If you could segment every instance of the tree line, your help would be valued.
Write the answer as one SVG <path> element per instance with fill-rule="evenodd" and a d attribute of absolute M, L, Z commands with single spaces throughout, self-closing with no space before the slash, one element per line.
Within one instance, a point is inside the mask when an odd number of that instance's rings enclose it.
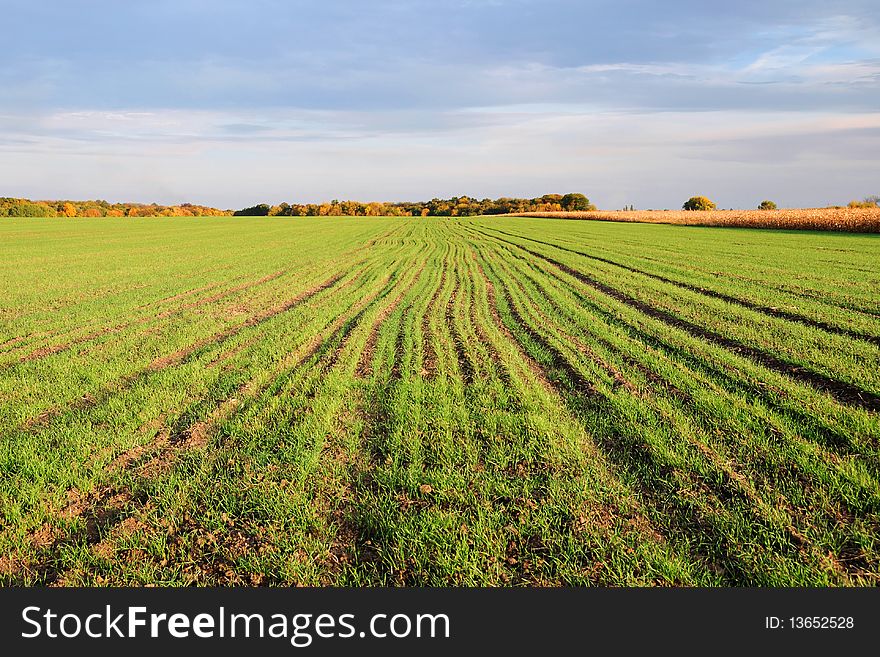
<path fill-rule="evenodd" d="M 236 211 L 235 216 L 461 216 L 492 215 L 522 212 L 541 212 L 587 210 L 595 209 L 586 196 L 579 193 L 550 194 L 530 199 L 518 198 L 478 199 L 465 196 L 416 202 L 364 202 L 348 200 L 344 201 L 335 200 L 319 204 L 282 203 L 278 205 L 260 204 Z"/>
<path fill-rule="evenodd" d="M 141 217 L 176 216 L 433 216 L 467 216 L 530 212 L 579 211 L 596 209 L 583 193 L 549 194 L 530 199 L 520 198 L 477 199 L 466 196 L 415 202 L 365 202 L 350 200 L 342 201 L 336 200 L 318 204 L 283 203 L 276 205 L 262 203 L 235 211 L 187 203 L 169 206 L 156 204 L 122 203 L 111 203 L 101 200 L 79 201 L 36 201 L 20 198 L 0 198 L 0 217 Z"/>
<path fill-rule="evenodd" d="M 235 211 L 188 203 L 169 205 L 130 203 L 112 203 L 102 200 L 74 201 L 34 201 L 22 198 L 0 197 L 0 217 L 140 217 L 223 216 L 467 216 L 541 212 L 590 211 L 597 209 L 583 193 L 549 194 L 533 198 L 518 198 L 478 199 L 467 196 L 416 202 L 389 202 L 333 201 L 317 204 L 282 203 L 278 205 L 262 203 Z M 683 204 L 684 210 L 713 210 L 717 205 L 705 196 L 694 196 Z M 862 201 L 850 201 L 848 208 L 873 208 L 880 205 L 880 196 L 868 196 Z M 776 203 L 766 199 L 757 207 L 764 210 L 776 210 Z M 632 211 L 636 209 L 631 204 L 623 209 Z"/>
<path fill-rule="evenodd" d="M 0 198 L 0 216 L 15 217 L 143 217 L 172 216 L 217 216 L 232 215 L 232 210 L 221 210 L 211 207 L 187 203 L 169 206 L 155 204 L 121 203 L 111 203 L 101 200 L 77 201 L 35 201 L 19 198 Z"/>

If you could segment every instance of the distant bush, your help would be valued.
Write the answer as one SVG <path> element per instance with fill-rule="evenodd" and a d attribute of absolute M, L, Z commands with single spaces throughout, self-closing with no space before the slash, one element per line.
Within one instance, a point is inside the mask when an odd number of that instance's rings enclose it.
<path fill-rule="evenodd" d="M 234 216 L 269 216 L 272 206 L 265 204 L 259 204 L 257 205 L 240 210 L 233 213 Z"/>
<path fill-rule="evenodd" d="M 768 200 L 763 200 L 758 207 L 759 210 L 776 210 L 777 206 L 775 202 Z"/>
<path fill-rule="evenodd" d="M 866 197 L 863 201 L 859 201 L 853 200 L 848 205 L 849 208 L 872 208 L 880 206 L 880 196 L 875 195 Z"/>
<path fill-rule="evenodd" d="M 702 196 L 694 196 L 689 199 L 683 204 L 682 209 L 689 211 L 704 211 L 715 210 L 717 206 L 715 203 L 706 197 Z"/>
<path fill-rule="evenodd" d="M 877 207 L 878 203 L 872 200 L 866 199 L 862 201 L 853 200 L 849 202 L 847 207 L 852 209 L 863 208 L 872 208 Z"/>
<path fill-rule="evenodd" d="M 587 211 L 595 209 L 595 208 L 584 194 L 578 193 L 568 193 L 563 196 L 560 201 L 560 205 L 564 211 Z"/>

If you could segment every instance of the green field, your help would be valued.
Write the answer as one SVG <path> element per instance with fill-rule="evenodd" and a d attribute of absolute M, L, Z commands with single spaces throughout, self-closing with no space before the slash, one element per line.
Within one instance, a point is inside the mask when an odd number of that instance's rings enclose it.
<path fill-rule="evenodd" d="M 878 585 L 880 573 L 880 237 L 867 235 L 689 227 L 523 218 L 226 218 L 0 220 L 0 583 L 7 585 L 810 585 Z"/>

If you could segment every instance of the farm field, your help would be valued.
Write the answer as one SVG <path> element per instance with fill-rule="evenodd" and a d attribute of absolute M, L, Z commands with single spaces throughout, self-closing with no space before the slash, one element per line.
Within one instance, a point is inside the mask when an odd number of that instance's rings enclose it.
<path fill-rule="evenodd" d="M 524 212 L 504 216 L 519 216 L 607 221 L 672 224 L 679 225 L 811 230 L 874 233 L 880 233 L 880 208 L 876 207 L 843 207 L 758 210 L 711 210 L 701 211 L 667 210 L 590 211 Z"/>
<path fill-rule="evenodd" d="M 880 584 L 880 238 L 872 235 L 514 218 L 217 218 L 11 219 L 0 221 L 0 577 L 2 585 L 501 585 L 843 586 Z"/>

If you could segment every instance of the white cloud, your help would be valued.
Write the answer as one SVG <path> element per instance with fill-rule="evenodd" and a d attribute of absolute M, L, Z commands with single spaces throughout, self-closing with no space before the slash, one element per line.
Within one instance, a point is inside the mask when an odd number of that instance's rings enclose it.
<path fill-rule="evenodd" d="M 752 191 L 775 180 L 798 203 L 821 203 L 875 191 L 870 174 L 880 166 L 875 134 L 880 103 L 880 33 L 872 4 L 849 0 L 834 4 L 743 2 L 736 5 L 558 0 L 427 0 L 316 3 L 300 2 L 211 3 L 212 11 L 200 0 L 146 8 L 106 1 L 100 10 L 100 38 L 84 39 L 80 13 L 68 3 L 12 3 L 5 13 L 6 65 L 0 69 L 0 176 L 6 194 L 195 202 L 236 206 L 260 200 L 317 200 L 335 197 L 408 198 L 441 195 L 532 195 L 554 190 L 585 189 L 602 205 L 671 205 L 691 185 L 720 190 L 722 205 L 751 204 Z M 43 39 L 33 40 L 28 25 L 38 25 Z"/>
<path fill-rule="evenodd" d="M 318 201 L 333 198 L 410 199 L 467 194 L 474 196 L 536 195 L 552 191 L 582 190 L 601 206 L 676 207 L 698 187 L 725 207 L 752 204 L 752 196 L 770 197 L 790 205 L 821 205 L 875 192 L 871 163 L 880 145 L 880 113 L 762 112 L 599 112 L 586 107 L 523 106 L 446 112 L 444 131 L 419 126 L 418 118 L 380 113 L 289 111 L 255 113 L 166 110 L 107 112 L 97 110 L 59 113 L 39 119 L 39 130 L 17 134 L 29 142 L 0 144 L 15 156 L 0 158 L 0 174 L 8 194 L 45 198 L 45 180 L 51 180 L 52 197 L 87 197 L 165 202 L 191 201 L 237 208 L 259 201 Z"/>

